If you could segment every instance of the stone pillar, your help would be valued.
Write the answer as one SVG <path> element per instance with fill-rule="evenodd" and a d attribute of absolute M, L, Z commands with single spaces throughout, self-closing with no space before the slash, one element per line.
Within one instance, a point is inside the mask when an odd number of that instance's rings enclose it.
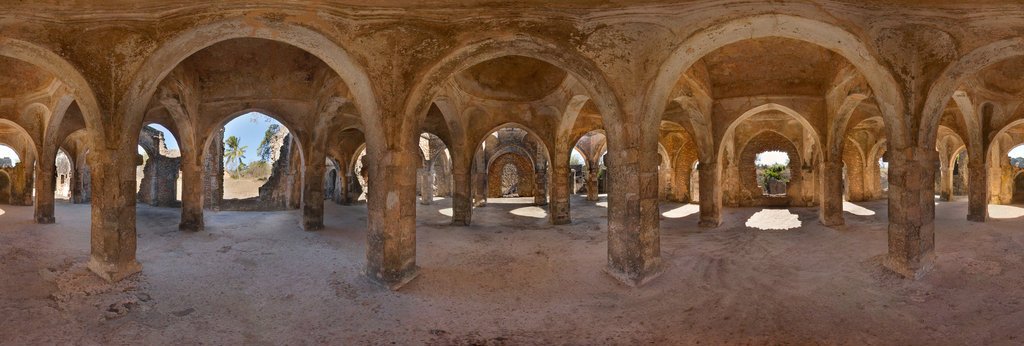
<path fill-rule="evenodd" d="M 111 150 L 96 144 L 91 150 L 89 156 L 91 170 L 91 184 L 93 189 L 92 204 L 91 246 L 88 268 L 107 281 L 116 282 L 142 270 L 141 266 L 136 260 L 136 240 L 135 163 L 136 155 L 134 145 L 126 149 Z"/>
<path fill-rule="evenodd" d="M 453 156 L 452 165 L 452 177 L 453 181 L 452 192 L 452 205 L 453 211 L 452 224 L 459 226 L 468 226 L 471 224 L 473 203 L 473 187 L 475 175 L 472 172 L 472 161 Z M 460 154 L 464 151 L 457 148 L 455 152 Z"/>
<path fill-rule="evenodd" d="M 224 131 L 220 128 L 211 140 L 209 146 L 203 159 L 204 169 L 203 179 L 204 183 L 204 206 L 216 211 L 220 209 L 221 204 L 223 200 L 223 192 L 224 166 L 223 162 L 224 144 Z"/>
<path fill-rule="evenodd" d="M 194 149 L 189 149 L 183 153 L 180 167 L 182 176 L 181 211 L 181 217 L 178 230 L 195 232 L 204 230 L 204 217 L 203 213 L 204 195 L 203 191 L 204 181 L 202 161 L 198 159 L 196 152 L 198 148 Z"/>
<path fill-rule="evenodd" d="M 659 213 L 658 202 L 658 180 L 657 163 L 661 160 L 654 140 L 646 150 L 639 150 L 644 156 L 639 158 L 637 149 L 610 152 L 605 162 L 608 167 L 608 174 L 611 181 L 608 197 L 608 265 L 606 271 L 618 280 L 629 286 L 640 286 L 659 276 L 663 270 L 660 255 Z"/>
<path fill-rule="evenodd" d="M 488 177 L 486 171 L 473 174 L 472 190 L 473 200 L 473 207 L 482 207 L 486 205 L 487 201 L 487 179 Z"/>
<path fill-rule="evenodd" d="M 598 180 L 600 167 L 595 164 L 591 164 L 587 178 L 586 186 L 587 190 L 587 201 L 599 201 Z"/>
<path fill-rule="evenodd" d="M 940 173 L 939 195 L 941 200 L 946 201 L 951 201 L 953 194 L 953 171 L 952 164 L 948 165 L 949 166 L 943 165 L 940 169 L 939 175 Z"/>
<path fill-rule="evenodd" d="M 556 154 L 551 166 L 552 170 L 550 187 L 551 199 L 548 206 L 548 210 L 550 223 L 555 225 L 571 223 L 570 208 L 570 199 L 571 193 L 574 183 L 574 171 L 569 169 L 568 164 L 568 158 Z"/>
<path fill-rule="evenodd" d="M 302 194 L 301 198 L 302 220 L 302 226 L 305 231 L 316 231 L 324 228 L 323 220 L 324 216 L 324 176 L 326 168 L 324 154 L 312 147 L 308 152 L 302 178 Z"/>
<path fill-rule="evenodd" d="M 699 180 L 699 209 L 700 214 L 699 223 L 699 227 L 717 227 L 721 224 L 722 218 L 722 187 L 720 184 L 721 177 L 718 164 L 714 162 L 706 162 L 702 161 L 698 164 Z"/>
<path fill-rule="evenodd" d="M 431 205 L 434 197 L 434 173 L 432 169 L 432 164 L 428 161 L 425 167 L 418 169 L 417 173 L 419 185 L 420 200 L 420 204 L 425 205 Z"/>
<path fill-rule="evenodd" d="M 354 174 L 348 174 L 346 180 L 346 192 L 345 204 L 349 205 L 354 204 L 358 202 L 359 198 L 362 194 L 362 186 L 359 181 L 357 176 Z"/>
<path fill-rule="evenodd" d="M 977 222 L 986 222 L 988 217 L 988 204 L 989 198 L 988 175 L 984 157 L 974 158 L 982 155 L 971 155 L 968 157 L 969 177 L 968 186 L 968 211 L 967 220 Z M 950 186 L 952 186 L 952 181 L 950 178 Z"/>
<path fill-rule="evenodd" d="M 547 171 L 546 167 L 544 168 L 535 168 L 535 182 L 536 188 L 534 198 L 534 202 L 535 206 L 544 206 L 548 205 Z"/>
<path fill-rule="evenodd" d="M 937 151 L 918 148 L 909 148 L 901 150 L 893 150 L 889 152 L 889 203 L 888 254 L 884 264 L 887 268 L 908 278 L 918 278 L 930 269 L 934 261 L 934 185 L 935 163 L 937 159 Z"/>
<path fill-rule="evenodd" d="M 366 275 L 373 280 L 391 289 L 396 290 L 413 279 L 419 271 L 415 261 L 416 253 L 416 188 L 415 184 L 417 155 L 411 150 L 417 150 L 411 146 L 407 151 L 385 151 L 378 154 L 371 151 L 368 155 L 377 154 L 381 156 L 366 161 L 372 162 L 368 183 L 367 203 L 368 207 L 368 238 Z"/>
<path fill-rule="evenodd" d="M 335 187 L 334 192 L 331 198 L 336 204 L 342 205 L 347 204 L 347 193 L 348 189 L 346 175 L 343 167 L 338 167 L 335 176 Z"/>
<path fill-rule="evenodd" d="M 821 181 L 821 199 L 819 209 L 820 222 L 824 225 L 830 227 L 839 226 L 844 224 L 843 211 L 843 161 L 826 161 L 822 163 L 822 171 L 819 177 Z"/>
<path fill-rule="evenodd" d="M 36 178 L 34 183 L 35 187 L 34 216 L 37 223 L 42 224 L 51 224 L 55 222 L 54 207 L 54 196 L 55 190 L 56 168 L 55 163 L 45 159 L 50 156 L 44 154 L 44 157 L 37 163 L 35 172 Z"/>

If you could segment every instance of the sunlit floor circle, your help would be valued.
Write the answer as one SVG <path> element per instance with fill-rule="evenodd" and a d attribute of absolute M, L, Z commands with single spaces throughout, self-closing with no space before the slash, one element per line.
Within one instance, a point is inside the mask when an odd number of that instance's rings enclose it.
<path fill-rule="evenodd" d="M 601 201 L 603 202 L 599 202 L 595 203 L 596 206 L 601 207 L 608 208 L 608 202 L 606 201 Z"/>
<path fill-rule="evenodd" d="M 1011 219 L 1020 217 L 1024 216 L 1024 209 L 1018 206 L 1006 205 L 989 205 L 989 217 L 996 219 Z"/>
<path fill-rule="evenodd" d="M 542 208 L 534 206 L 529 206 L 515 209 L 509 212 L 514 215 L 527 217 L 538 218 L 546 218 L 547 216 L 546 211 Z"/>
<path fill-rule="evenodd" d="M 453 208 L 445 208 L 438 210 L 439 213 L 446 216 L 453 216 Z"/>
<path fill-rule="evenodd" d="M 667 218 L 681 218 L 698 213 L 699 211 L 699 206 L 695 204 L 688 204 L 681 206 L 665 212 L 661 215 Z"/>
<path fill-rule="evenodd" d="M 4 215 L 6 212 L 2 209 L 0 209 L 0 215 Z"/>
<path fill-rule="evenodd" d="M 763 209 L 750 217 L 745 224 L 747 227 L 765 230 L 786 230 L 800 227 L 801 223 L 797 215 L 792 213 L 787 209 Z"/>
<path fill-rule="evenodd" d="M 844 201 L 843 204 L 843 209 L 844 211 L 854 215 L 865 216 L 871 216 L 877 214 L 873 211 L 853 203 Z"/>

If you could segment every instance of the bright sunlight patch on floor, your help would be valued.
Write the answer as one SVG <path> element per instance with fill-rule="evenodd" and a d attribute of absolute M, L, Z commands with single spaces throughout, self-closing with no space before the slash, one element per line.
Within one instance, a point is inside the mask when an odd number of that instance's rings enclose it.
<path fill-rule="evenodd" d="M 745 224 L 747 227 L 765 230 L 786 230 L 800 227 L 802 224 L 797 215 L 792 213 L 787 209 L 763 209 L 750 217 Z"/>
<path fill-rule="evenodd" d="M 871 216 L 877 214 L 871 210 L 850 202 L 844 201 L 843 204 L 843 210 L 854 215 L 865 216 Z"/>
<path fill-rule="evenodd" d="M 452 215 L 453 217 L 453 208 L 445 208 L 438 210 L 438 212 L 443 215 L 451 217 Z"/>
<path fill-rule="evenodd" d="M 514 215 L 527 217 L 538 218 L 544 218 L 547 216 L 546 211 L 542 208 L 534 206 L 530 206 L 528 207 L 524 207 L 515 209 L 509 212 Z"/>
<path fill-rule="evenodd" d="M 1024 209 L 1018 206 L 1006 205 L 988 205 L 989 213 L 991 218 L 998 219 L 1009 219 L 1016 218 L 1024 216 Z"/>
<path fill-rule="evenodd" d="M 662 216 L 669 218 L 681 218 L 698 213 L 699 211 L 699 206 L 695 204 L 687 204 L 662 213 Z"/>

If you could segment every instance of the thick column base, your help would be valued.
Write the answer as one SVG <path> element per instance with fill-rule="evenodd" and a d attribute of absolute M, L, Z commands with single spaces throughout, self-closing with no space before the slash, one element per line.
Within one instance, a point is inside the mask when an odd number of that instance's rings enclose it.
<path fill-rule="evenodd" d="M 973 222 L 987 222 L 988 217 L 987 213 L 971 213 L 969 212 L 967 216 L 967 220 Z"/>
<path fill-rule="evenodd" d="M 715 228 L 720 226 L 722 222 L 721 219 L 717 218 L 703 218 L 698 221 L 698 226 L 702 228 Z"/>
<path fill-rule="evenodd" d="M 189 232 L 199 232 L 204 230 L 204 223 L 201 221 L 195 222 L 197 221 L 183 221 L 179 223 L 179 230 Z"/>
<path fill-rule="evenodd" d="M 413 266 L 407 269 L 397 272 L 382 272 L 369 267 L 364 270 L 364 275 L 373 282 L 386 288 L 393 291 L 397 291 L 417 277 L 420 271 L 418 266 Z"/>
<path fill-rule="evenodd" d="M 604 268 L 604 272 L 624 285 L 631 287 L 639 287 L 648 283 L 662 274 L 666 270 L 659 257 L 654 264 L 649 269 L 635 272 L 628 272 L 614 268 L 610 265 Z"/>
<path fill-rule="evenodd" d="M 303 217 L 303 219 L 301 222 L 301 226 L 304 231 L 317 231 L 321 230 L 325 228 L 322 218 Z"/>
<path fill-rule="evenodd" d="M 819 220 L 821 224 L 827 227 L 836 227 L 845 225 L 845 220 L 841 215 L 839 216 L 832 215 L 828 216 L 823 215 Z"/>
<path fill-rule="evenodd" d="M 55 222 L 55 217 L 53 216 L 37 216 L 35 220 L 37 224 L 54 224 Z"/>
<path fill-rule="evenodd" d="M 136 273 L 141 272 L 142 268 L 141 264 L 134 260 L 128 263 L 118 264 L 102 263 L 94 258 L 91 258 L 87 265 L 88 268 L 94 273 L 105 280 L 112 283 L 120 281 Z"/>
<path fill-rule="evenodd" d="M 916 261 L 909 261 L 904 258 L 888 255 L 882 265 L 887 269 L 904 277 L 910 279 L 918 279 L 924 276 L 927 272 L 931 270 L 934 264 L 935 255 L 933 251 L 923 255 L 922 255 L 921 259 Z"/>

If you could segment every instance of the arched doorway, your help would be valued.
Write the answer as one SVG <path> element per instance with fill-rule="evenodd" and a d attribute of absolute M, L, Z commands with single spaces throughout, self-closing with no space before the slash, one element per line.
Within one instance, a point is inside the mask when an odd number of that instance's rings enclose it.
<path fill-rule="evenodd" d="M 503 154 L 495 159 L 488 165 L 488 198 L 534 197 L 536 186 L 536 178 L 533 166 L 532 160 L 520 154 L 511 152 Z"/>

